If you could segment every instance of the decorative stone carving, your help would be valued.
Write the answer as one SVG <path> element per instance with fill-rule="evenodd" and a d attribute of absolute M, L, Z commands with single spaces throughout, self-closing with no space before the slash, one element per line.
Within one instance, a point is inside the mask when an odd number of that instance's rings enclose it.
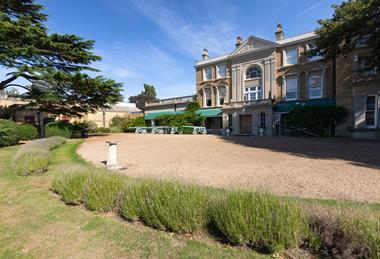
<path fill-rule="evenodd" d="M 250 51 L 256 48 L 254 46 L 253 44 L 249 44 L 247 43 L 246 45 L 242 46 L 242 48 L 235 54 L 242 54 Z"/>
<path fill-rule="evenodd" d="M 253 50 L 262 48 L 266 47 L 270 45 L 271 44 L 263 40 L 261 40 L 257 38 L 250 38 L 244 45 L 240 47 L 235 54 L 236 55 L 247 53 Z"/>

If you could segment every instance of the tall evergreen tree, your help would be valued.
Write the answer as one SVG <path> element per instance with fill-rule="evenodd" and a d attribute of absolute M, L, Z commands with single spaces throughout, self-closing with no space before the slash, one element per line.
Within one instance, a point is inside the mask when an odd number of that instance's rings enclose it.
<path fill-rule="evenodd" d="M 34 0 L 0 0 L 0 65 L 12 71 L 6 75 L 0 75 L 0 91 L 10 87 L 19 87 L 26 91 L 19 97 L 31 99 L 30 105 L 38 107 L 41 111 L 48 111 L 54 114 L 61 114 L 79 116 L 83 113 L 91 112 L 101 108 L 106 108 L 122 99 L 121 93 L 122 85 L 112 80 L 99 76 L 92 78 L 83 71 L 98 71 L 90 65 L 102 58 L 92 53 L 95 41 L 85 40 L 78 36 L 69 34 L 49 34 L 46 26 L 47 16 L 42 13 L 43 6 L 35 3 Z M 19 77 L 27 80 L 27 84 L 14 83 Z"/>

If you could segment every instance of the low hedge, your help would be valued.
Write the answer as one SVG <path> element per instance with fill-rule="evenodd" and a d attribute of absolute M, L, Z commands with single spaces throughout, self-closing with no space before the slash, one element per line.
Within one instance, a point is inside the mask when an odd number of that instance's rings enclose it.
<path fill-rule="evenodd" d="M 299 246 L 306 235 L 307 231 L 307 225 L 306 220 L 301 211 L 295 203 L 289 200 L 267 193 L 259 193 L 234 191 L 219 199 L 212 204 L 210 213 L 212 222 L 225 236 L 229 242 L 241 245 L 248 245 L 260 251 L 271 252 L 282 250 L 286 248 Z"/>
<path fill-rule="evenodd" d="M 128 220 L 134 220 L 139 219 L 147 225 L 158 229 L 172 231 L 179 233 L 193 233 L 205 226 L 207 217 L 207 197 L 204 191 L 197 187 L 186 185 L 181 185 L 174 183 L 169 183 L 154 181 L 142 181 L 141 183 L 130 186 L 125 190 L 121 210 L 121 215 Z"/>
<path fill-rule="evenodd" d="M 18 124 L 19 134 L 20 140 L 33 140 L 38 138 L 38 132 L 37 127 L 31 124 L 20 124 L 19 126 Z"/>
<path fill-rule="evenodd" d="M 318 239 L 318 252 L 322 258 L 380 258 L 380 212 L 376 213 L 369 211 L 360 212 L 351 210 L 344 209 L 333 213 L 324 211 L 313 213 L 309 216 L 309 223 L 310 229 L 314 232 Z"/>
<path fill-rule="evenodd" d="M 115 210 L 116 208 L 120 206 L 120 200 L 124 183 L 124 178 L 110 174 L 110 172 L 100 169 L 89 170 L 87 167 L 81 166 L 67 169 L 67 173 L 57 175 L 53 183 L 53 190 L 61 195 L 66 204 L 76 205 L 83 204 L 90 210 L 98 212 L 106 212 Z"/>
<path fill-rule="evenodd" d="M 113 211 L 118 213 L 124 218 L 131 221 L 140 220 L 145 224 L 154 228 L 180 233 L 195 234 L 201 232 L 207 232 L 219 240 L 241 245 L 247 245 L 258 251 L 268 253 L 294 247 L 309 247 L 310 251 L 326 257 L 353 258 L 378 258 L 380 243 L 380 216 L 369 219 L 369 214 L 360 216 L 349 213 L 339 217 L 338 222 L 330 219 L 321 219 L 310 213 L 292 199 L 277 196 L 267 193 L 246 192 L 238 191 L 226 191 L 181 184 L 149 180 L 138 180 L 103 170 L 83 166 L 74 169 L 68 168 L 64 172 L 57 174 L 53 182 L 53 190 L 59 194 L 65 203 L 78 205 L 82 204 L 91 210 L 99 212 Z"/>
<path fill-rule="evenodd" d="M 101 133 L 99 134 L 107 133 L 111 133 L 111 129 L 109 128 L 103 127 L 99 127 L 98 129 L 97 127 L 96 133 Z"/>
<path fill-rule="evenodd" d="M 20 138 L 18 125 L 14 122 L 13 121 L 0 119 L 0 147 L 15 145 L 19 142 Z"/>
<path fill-rule="evenodd" d="M 45 137 L 49 137 L 58 136 L 66 138 L 71 138 L 73 134 L 73 126 L 71 123 L 64 121 L 53 121 L 55 122 L 51 122 L 45 125 L 44 129 L 45 133 Z"/>
<path fill-rule="evenodd" d="M 17 174 L 24 176 L 34 175 L 38 175 L 43 173 L 47 171 L 47 168 L 50 161 L 50 150 L 60 145 L 65 142 L 65 138 L 59 137 L 51 137 L 51 138 L 35 140 L 22 146 L 17 152 L 13 159 L 13 168 Z"/>

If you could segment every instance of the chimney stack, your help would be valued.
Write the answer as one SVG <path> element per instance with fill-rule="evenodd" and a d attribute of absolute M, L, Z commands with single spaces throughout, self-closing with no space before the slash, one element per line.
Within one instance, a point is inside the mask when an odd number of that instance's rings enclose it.
<path fill-rule="evenodd" d="M 277 24 L 277 31 L 275 33 L 275 37 L 276 41 L 278 41 L 284 39 L 284 36 L 283 29 L 281 24 Z"/>
<path fill-rule="evenodd" d="M 208 51 L 205 47 L 205 49 L 203 49 L 202 58 L 204 60 L 208 59 L 209 57 Z"/>
<path fill-rule="evenodd" d="M 243 41 L 241 36 L 237 36 L 236 40 L 236 44 L 235 45 L 237 49 L 240 45 L 241 45 Z"/>

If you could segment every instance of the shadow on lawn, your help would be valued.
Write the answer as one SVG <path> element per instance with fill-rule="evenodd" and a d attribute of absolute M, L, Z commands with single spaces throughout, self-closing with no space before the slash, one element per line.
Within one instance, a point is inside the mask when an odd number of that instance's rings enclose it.
<path fill-rule="evenodd" d="M 349 161 L 353 165 L 366 167 L 380 169 L 380 140 L 357 140 L 345 138 L 323 138 L 289 137 L 267 137 L 229 136 L 220 136 L 224 141 L 253 148 L 267 149 L 276 152 L 284 152 L 292 155 L 318 159 L 336 159 Z"/>

